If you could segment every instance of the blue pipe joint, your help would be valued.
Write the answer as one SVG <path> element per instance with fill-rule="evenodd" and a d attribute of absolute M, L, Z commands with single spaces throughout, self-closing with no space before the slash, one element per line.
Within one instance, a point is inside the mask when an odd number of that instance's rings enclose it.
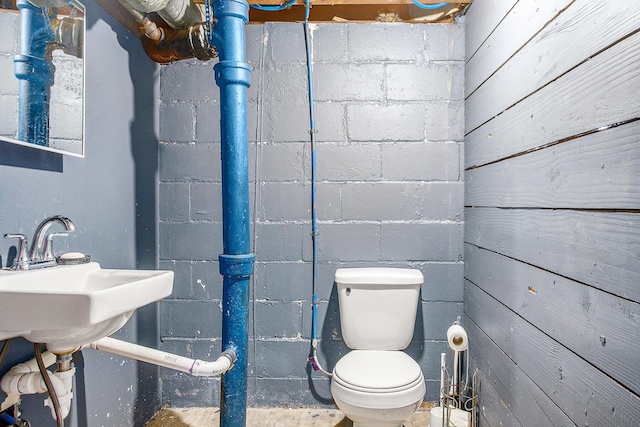
<path fill-rule="evenodd" d="M 222 17 L 230 17 L 237 18 L 241 19 L 244 23 L 248 23 L 249 3 L 245 0 L 219 0 L 213 2 L 214 16 L 219 22 Z"/>
<path fill-rule="evenodd" d="M 55 66 L 48 60 L 29 55 L 14 55 L 14 72 L 16 77 L 21 80 L 27 80 L 37 84 L 50 87 L 54 84 Z"/>
<path fill-rule="evenodd" d="M 230 255 L 226 254 L 221 254 L 219 257 L 219 264 L 220 274 L 226 277 L 235 278 L 240 280 L 249 278 L 254 273 L 254 267 L 255 255 L 253 254 Z"/>
<path fill-rule="evenodd" d="M 251 68 L 246 62 L 226 61 L 222 61 L 214 65 L 215 79 L 217 85 L 222 88 L 232 84 L 238 84 L 248 88 L 250 86 Z"/>

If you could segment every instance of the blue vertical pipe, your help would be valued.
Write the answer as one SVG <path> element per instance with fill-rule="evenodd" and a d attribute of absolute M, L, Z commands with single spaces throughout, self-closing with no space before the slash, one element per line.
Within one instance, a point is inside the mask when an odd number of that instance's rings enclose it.
<path fill-rule="evenodd" d="M 225 374 L 221 381 L 221 395 L 220 402 L 221 412 L 220 427 L 246 426 L 248 321 L 250 280 L 253 270 L 255 256 L 251 252 L 249 193 L 249 180 L 247 124 L 247 90 L 250 85 L 251 70 L 246 60 L 245 26 L 248 20 L 248 3 L 244 0 L 214 0 L 213 5 L 213 15 L 217 21 L 212 36 L 219 55 L 219 62 L 214 66 L 215 80 L 220 89 L 223 230 L 223 254 L 219 255 L 220 272 L 223 276 L 223 305 L 222 340 L 223 350 L 233 350 L 238 358 L 232 370 Z"/>
<path fill-rule="evenodd" d="M 19 122 L 18 139 L 39 145 L 48 146 L 49 134 L 49 107 L 50 89 L 53 84 L 54 76 L 54 67 L 49 58 L 48 45 L 54 38 L 53 32 L 48 24 L 48 17 L 44 15 L 42 9 L 34 6 L 26 0 L 18 0 L 17 5 L 20 10 L 21 18 L 20 54 L 14 56 L 14 72 L 19 81 L 19 95 L 18 118 Z"/>

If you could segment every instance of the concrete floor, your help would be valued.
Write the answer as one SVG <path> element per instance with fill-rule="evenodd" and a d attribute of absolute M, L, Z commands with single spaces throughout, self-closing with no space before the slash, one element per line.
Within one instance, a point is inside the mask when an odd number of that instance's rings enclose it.
<path fill-rule="evenodd" d="M 295 409 L 277 408 L 248 408 L 247 413 L 247 427 L 352 427 L 352 422 L 346 418 L 339 410 L 319 408 L 299 408 Z M 219 408 L 163 408 L 147 423 L 146 427 L 199 427 L 219 425 Z M 405 423 L 403 427 L 429 427 L 429 410 L 433 405 L 425 403 L 418 412 L 410 420 Z"/>

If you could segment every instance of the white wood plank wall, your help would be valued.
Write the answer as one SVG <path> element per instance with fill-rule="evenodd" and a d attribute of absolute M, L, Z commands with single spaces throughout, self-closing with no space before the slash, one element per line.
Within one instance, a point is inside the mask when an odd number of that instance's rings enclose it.
<path fill-rule="evenodd" d="M 480 426 L 551 426 L 640 427 L 640 6 L 636 0 L 475 0 L 466 15 L 465 136 L 465 325 L 469 333 L 472 363 L 480 370 Z"/>

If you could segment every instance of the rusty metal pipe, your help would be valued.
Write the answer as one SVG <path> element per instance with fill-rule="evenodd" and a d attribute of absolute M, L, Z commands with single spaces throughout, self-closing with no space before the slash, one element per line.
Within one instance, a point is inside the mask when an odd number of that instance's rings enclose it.
<path fill-rule="evenodd" d="M 217 57 L 218 53 L 214 46 L 209 45 L 206 34 L 204 23 L 196 23 L 184 29 L 176 30 L 169 28 L 163 28 L 144 14 L 126 5 L 110 0 L 95 0 L 99 5 L 108 13 L 131 32 L 137 34 L 146 53 L 154 61 L 160 63 L 168 63 L 191 58 L 195 58 L 205 61 Z"/>
<path fill-rule="evenodd" d="M 165 31 L 165 36 L 162 40 L 156 41 L 145 38 L 141 39 L 144 50 L 151 59 L 159 63 L 168 63 L 190 58 L 195 58 L 205 61 L 217 57 L 218 53 L 215 47 L 209 44 L 207 38 L 204 23 L 199 23 L 182 30 Z"/>

